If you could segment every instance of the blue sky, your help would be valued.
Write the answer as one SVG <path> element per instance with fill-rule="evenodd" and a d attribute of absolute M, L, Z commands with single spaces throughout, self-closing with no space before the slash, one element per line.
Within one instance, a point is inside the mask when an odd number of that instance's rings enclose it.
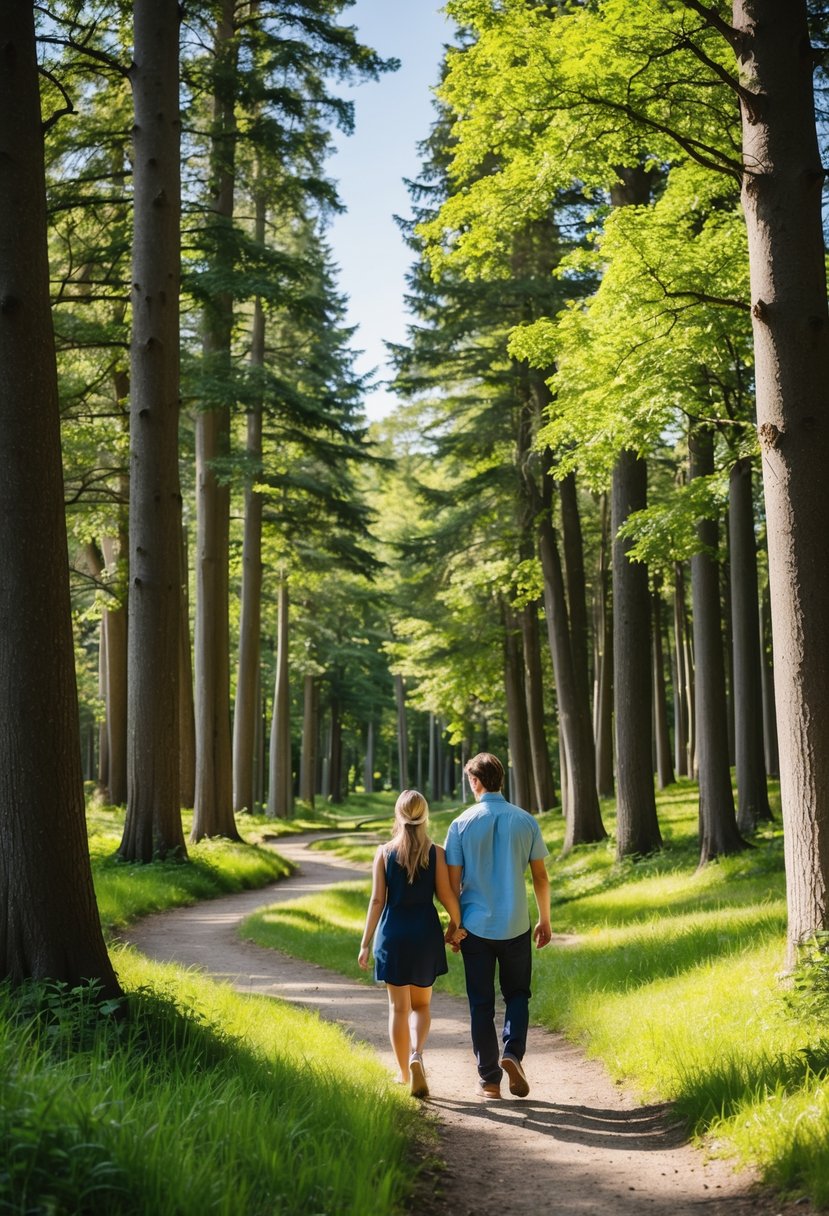
<path fill-rule="evenodd" d="M 355 133 L 349 137 L 337 135 L 337 153 L 329 163 L 329 172 L 336 180 L 348 213 L 334 221 L 327 235 L 340 271 L 339 284 L 349 299 L 348 323 L 359 325 L 353 344 L 365 352 L 357 364 L 362 372 L 378 366 L 380 379 L 389 374 L 382 340 L 400 341 L 405 337 L 406 317 L 404 309 L 405 273 L 412 258 L 392 217 L 411 213 L 404 178 L 417 177 L 420 165 L 416 144 L 427 135 L 433 118 L 431 88 L 436 84 L 444 44 L 451 41 L 452 27 L 434 0 L 358 0 L 344 15 L 344 21 L 358 28 L 361 40 L 384 56 L 401 59 L 400 70 L 348 90 L 347 94 L 355 103 Z M 369 418 L 382 417 L 396 404 L 388 390 L 378 389 L 367 398 L 366 407 Z"/>

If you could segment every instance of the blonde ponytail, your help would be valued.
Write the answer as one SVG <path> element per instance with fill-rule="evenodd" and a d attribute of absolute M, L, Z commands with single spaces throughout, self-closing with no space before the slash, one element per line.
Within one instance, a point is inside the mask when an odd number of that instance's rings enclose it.
<path fill-rule="evenodd" d="M 393 836 L 386 848 L 387 856 L 392 850 L 396 851 L 396 860 L 407 873 L 409 884 L 413 883 L 419 869 L 428 867 L 430 847 L 432 843 L 428 835 L 428 804 L 424 796 L 416 790 L 403 790 L 398 798 L 395 807 L 395 827 Z"/>

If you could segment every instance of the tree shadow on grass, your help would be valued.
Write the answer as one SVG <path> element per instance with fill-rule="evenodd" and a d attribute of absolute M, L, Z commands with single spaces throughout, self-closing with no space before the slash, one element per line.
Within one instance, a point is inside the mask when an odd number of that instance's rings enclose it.
<path fill-rule="evenodd" d="M 785 932 L 785 910 L 765 903 L 750 908 L 697 910 L 690 916 L 654 926 L 628 927 L 622 932 L 609 931 L 611 937 L 586 937 L 554 953 L 548 965 L 555 969 L 557 984 L 611 992 L 626 992 L 664 978 L 681 975 L 717 959 L 735 955 L 777 939 Z"/>

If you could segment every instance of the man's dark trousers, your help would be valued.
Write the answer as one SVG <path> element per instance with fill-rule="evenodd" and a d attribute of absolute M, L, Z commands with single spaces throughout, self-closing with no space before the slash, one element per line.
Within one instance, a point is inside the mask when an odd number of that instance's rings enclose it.
<path fill-rule="evenodd" d="M 470 933 L 461 943 L 470 1011 L 472 1046 L 477 1059 L 479 1077 L 486 1082 L 499 1082 L 502 1074 L 499 1062 L 501 1054 L 506 1053 L 521 1061 L 525 1053 L 529 1018 L 529 1005 L 532 964 L 531 933 L 528 929 L 516 938 L 498 940 L 482 938 Z M 503 1035 L 503 1051 L 500 1050 L 494 1022 L 495 1010 L 495 975 L 497 963 L 500 987 L 506 1005 Z"/>

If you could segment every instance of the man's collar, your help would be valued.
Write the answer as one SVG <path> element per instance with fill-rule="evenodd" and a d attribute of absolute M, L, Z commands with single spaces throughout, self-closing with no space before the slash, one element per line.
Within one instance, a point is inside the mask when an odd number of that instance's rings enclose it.
<path fill-rule="evenodd" d="M 483 791 L 480 797 L 480 801 L 491 800 L 500 800 L 505 801 L 503 793 L 492 791 Z"/>

